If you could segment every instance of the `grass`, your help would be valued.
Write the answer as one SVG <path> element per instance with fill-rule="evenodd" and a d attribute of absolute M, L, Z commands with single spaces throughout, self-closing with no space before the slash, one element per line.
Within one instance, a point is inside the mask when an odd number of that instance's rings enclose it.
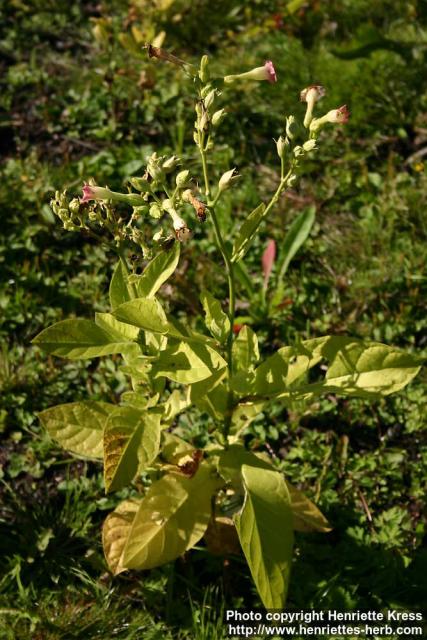
<path fill-rule="evenodd" d="M 28 343 L 42 327 L 71 315 L 87 315 L 92 304 L 104 311 L 114 257 L 91 241 L 62 231 L 54 221 L 47 203 L 56 188 L 66 185 L 73 194 L 90 175 L 117 189 L 154 147 L 183 154 L 193 166 L 196 160 L 188 144 L 192 123 L 189 88 L 173 69 L 147 61 L 122 34 L 167 31 L 165 45 L 192 61 L 207 48 L 216 54 L 214 66 L 234 72 L 270 57 L 277 61 L 280 83 L 236 94 L 228 109 L 238 114 L 238 127 L 226 123 L 217 159 L 220 168 L 237 165 L 243 177 L 237 192 L 237 209 L 226 198 L 219 214 L 230 227 L 258 202 L 254 182 L 259 181 L 262 195 L 271 192 L 276 170 L 272 138 L 280 134 L 284 116 L 294 108 L 299 89 L 315 80 L 328 86 L 325 109 L 348 101 L 353 115 L 347 128 L 329 131 L 322 156 L 308 166 L 300 188 L 279 204 L 245 262 L 255 289 L 262 283 L 261 256 L 268 239 L 275 238 L 279 252 L 284 229 L 299 211 L 313 204 L 317 219 L 311 235 L 288 272 L 284 287 L 284 304 L 267 318 L 260 313 L 256 293 L 244 314 L 253 322 L 266 350 L 294 339 L 296 331 L 310 337 L 328 332 L 370 338 L 426 354 L 426 178 L 424 156 L 427 97 L 422 81 L 425 61 L 426 18 L 422 3 L 331 3 L 327 10 L 314 4 L 288 16 L 281 5 L 224 3 L 214 13 L 208 3 L 173 3 L 165 12 L 146 11 L 118 0 L 99 10 L 86 4 L 28 0 L 7 5 L 0 35 L 1 69 L 0 125 L 2 130 L 0 205 L 4 213 L 0 234 L 0 428 L 3 440 L 0 455 L 0 624 L 6 639 L 135 638 L 224 639 L 223 609 L 233 606 L 261 606 L 240 557 L 211 557 L 202 546 L 173 565 L 141 574 L 131 572 L 114 579 L 107 572 L 100 545 L 100 525 L 121 496 L 104 497 L 100 467 L 75 460 L 51 443 L 38 424 L 36 412 L 54 404 L 91 397 L 115 402 L 127 383 L 114 358 L 87 364 L 50 359 Z M 269 453 L 290 480 L 314 497 L 335 527 L 331 535 L 298 535 L 288 607 L 397 608 L 418 610 L 427 601 L 424 502 L 427 454 L 425 373 L 402 393 L 373 403 L 329 397 L 308 408 L 299 405 L 286 412 L 279 405 L 255 421 L 246 435 L 248 447 Z M 188 247 L 171 291 L 177 310 L 196 315 L 193 285 L 209 279 L 217 260 L 210 234 L 202 230 Z M 203 434 L 204 422 L 194 415 L 178 426 L 195 440 Z M 107 39 L 93 40 L 94 24 L 107 28 Z M 215 294 L 225 296 L 225 280 Z M 271 293 L 278 286 L 273 271 Z"/>

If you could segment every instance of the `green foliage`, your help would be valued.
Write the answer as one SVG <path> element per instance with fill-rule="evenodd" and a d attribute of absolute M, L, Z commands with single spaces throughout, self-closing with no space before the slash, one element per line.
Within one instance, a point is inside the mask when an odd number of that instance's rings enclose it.
<path fill-rule="evenodd" d="M 280 85 L 243 86 L 236 92 L 208 164 L 220 173 L 239 166 L 240 181 L 214 208 L 227 238 L 236 233 L 262 198 L 266 202 L 279 173 L 272 166 L 272 141 L 305 84 L 321 81 L 331 91 L 318 108 L 326 111 L 345 101 L 353 111 L 349 126 L 322 136 L 322 153 L 306 160 L 300 185 L 281 198 L 252 238 L 244 260 L 236 263 L 237 314 L 232 348 L 234 375 L 249 375 L 286 344 L 297 354 L 301 341 L 330 334 L 389 344 L 425 355 L 425 174 L 423 163 L 425 92 L 423 86 L 425 17 L 419 3 L 348 2 L 325 9 L 313 6 L 293 14 L 267 3 L 214 7 L 211 2 L 184 6 L 176 0 L 167 9 L 116 3 L 93 14 L 89 5 L 56 3 L 47 9 L 34 2 L 6 4 L 0 44 L 3 55 L 0 105 L 4 160 L 1 167 L 0 202 L 5 215 L 0 246 L 0 336 L 0 405 L 2 500 L 0 515 L 2 626 L 8 638 L 173 637 L 221 637 L 221 600 L 205 604 L 205 585 L 223 584 L 226 606 L 259 606 L 240 558 L 228 557 L 226 565 L 207 555 L 203 542 L 181 562 L 137 576 L 128 571 L 113 580 L 107 576 L 97 541 L 101 520 L 122 501 L 138 499 L 161 474 L 191 469 L 193 450 L 214 443 L 227 413 L 229 377 L 226 366 L 184 390 L 161 375 L 148 393 L 128 395 L 129 384 L 144 385 L 156 351 L 201 341 L 227 360 L 226 349 L 207 336 L 196 290 L 209 290 L 224 309 L 229 296 L 208 220 L 204 228 L 185 211 L 194 235 L 191 243 L 172 245 L 181 255 L 166 285 L 154 293 L 167 314 L 168 333 L 154 334 L 112 316 L 116 307 L 137 297 L 150 298 L 149 289 L 134 291 L 147 273 L 148 254 L 133 261 L 139 247 L 130 247 L 130 277 L 113 252 L 75 234 L 63 234 L 56 228 L 47 201 L 62 184 L 74 195 L 78 183 L 91 176 L 117 190 L 126 190 L 129 176 L 140 175 L 154 144 L 160 153 L 180 155 L 196 175 L 194 154 L 183 146 L 195 118 L 188 111 L 190 86 L 173 66 L 147 57 L 140 45 L 166 30 L 165 46 L 190 61 L 207 46 L 217 54 L 211 73 L 241 72 L 242 51 L 248 68 L 271 58 L 278 68 Z M 344 396 L 328 386 L 325 395 L 267 401 L 243 397 L 233 411 L 230 432 L 254 452 L 267 451 L 271 467 L 284 473 L 291 499 L 294 529 L 329 528 L 310 501 L 299 509 L 310 521 L 296 517 L 294 484 L 321 506 L 335 530 L 327 536 L 298 533 L 288 600 L 291 607 L 380 608 L 391 604 L 414 610 L 423 601 L 426 563 L 421 547 L 425 529 L 421 516 L 425 479 L 425 375 L 420 374 L 405 391 L 367 400 Z M 79 411 L 65 415 L 71 405 L 142 407 L 136 396 L 153 401 L 159 392 L 163 425 L 185 440 L 184 455 L 166 459 L 166 443 L 152 467 L 137 474 L 131 488 L 101 498 L 102 476 L 99 466 L 76 459 L 99 452 L 101 431 L 94 428 L 98 449 L 63 452 L 37 424 L 36 412 L 52 417 L 45 425 L 55 442 L 79 435 L 99 424 L 95 418 L 86 431 Z M 96 325 L 117 342 L 134 343 L 124 350 L 125 364 L 116 353 L 99 360 L 58 362 L 27 345 L 40 329 L 70 317 L 89 318 L 94 306 Z M 287 229 L 314 205 L 317 218 L 281 280 L 279 275 Z M 278 254 L 264 302 L 260 261 L 266 238 L 275 238 Z M 292 382 L 293 390 L 325 382 L 327 360 L 321 360 Z M 409 378 L 419 359 L 406 363 L 398 350 L 369 356 L 376 365 L 404 363 Z M 346 388 L 356 366 L 365 367 L 365 359 L 353 348 L 350 367 L 337 357 Z M 220 491 L 215 508 L 229 516 L 242 508 L 240 492 L 228 512 Z M 110 295 L 111 310 L 106 308 L 107 279 L 117 263 Z M 140 213 L 138 228 L 159 224 Z M 159 246 L 157 265 L 170 253 Z M 230 107 L 224 91 L 217 107 Z M 235 488 L 243 490 L 239 466 Z"/>
<path fill-rule="evenodd" d="M 242 465 L 242 475 L 245 492 L 245 501 L 241 513 L 234 518 L 240 542 L 262 601 L 265 607 L 280 609 L 284 607 L 288 587 L 292 556 L 293 541 L 292 518 L 289 495 L 284 478 L 279 472 Z"/>

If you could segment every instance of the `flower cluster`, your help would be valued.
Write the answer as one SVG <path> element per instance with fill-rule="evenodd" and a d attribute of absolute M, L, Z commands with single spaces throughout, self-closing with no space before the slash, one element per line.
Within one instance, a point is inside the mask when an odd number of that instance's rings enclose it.
<path fill-rule="evenodd" d="M 193 137 L 202 161 L 205 203 L 192 182 L 189 170 L 180 168 L 181 160 L 176 156 L 160 156 L 154 153 L 147 159 L 146 169 L 141 176 L 129 178 L 127 192 L 118 192 L 91 182 L 83 184 L 82 197 L 69 200 L 66 193 L 57 193 L 51 203 L 53 211 L 60 218 L 66 230 L 93 232 L 96 226 L 111 233 L 116 244 L 121 246 L 124 241 L 132 242 L 132 249 L 139 246 L 144 256 L 149 254 L 146 237 L 150 230 L 142 229 L 143 218 L 151 218 L 161 225 L 152 235 L 153 242 L 166 243 L 175 240 L 183 242 L 191 238 L 191 231 L 186 219 L 190 208 L 197 221 L 204 222 L 209 214 L 208 205 L 214 207 L 223 191 L 230 188 L 239 177 L 235 168 L 230 168 L 222 174 L 212 198 L 208 174 L 207 153 L 213 148 L 215 133 L 226 116 L 226 109 L 216 104 L 223 87 L 244 81 L 264 81 L 275 84 L 277 76 L 273 62 L 269 59 L 261 66 L 239 74 L 227 75 L 223 78 L 211 78 L 208 57 L 203 56 L 198 70 L 193 75 L 198 94 L 195 108 L 196 114 Z M 308 133 L 308 139 L 297 141 L 302 131 L 292 114 L 286 118 L 284 130 L 276 142 L 277 151 L 281 164 L 281 179 L 279 187 L 269 206 L 275 202 L 282 191 L 295 183 L 299 164 L 302 158 L 316 149 L 317 132 L 327 123 L 344 123 L 348 121 L 349 111 L 345 105 L 316 118 L 313 114 L 316 105 L 326 94 L 324 87 L 319 84 L 312 84 L 301 91 L 299 99 L 307 104 L 303 124 Z M 156 49 L 156 57 L 171 62 L 171 58 L 164 50 Z"/>

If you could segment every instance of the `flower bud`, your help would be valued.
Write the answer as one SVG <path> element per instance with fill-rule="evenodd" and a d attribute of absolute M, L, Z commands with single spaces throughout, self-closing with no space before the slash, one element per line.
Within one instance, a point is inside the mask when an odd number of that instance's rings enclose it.
<path fill-rule="evenodd" d="M 207 95 L 204 99 L 204 105 L 206 109 L 209 109 L 212 105 L 215 99 L 216 94 L 216 90 L 214 89 L 212 89 Z"/>
<path fill-rule="evenodd" d="M 143 193 L 148 192 L 151 190 L 150 182 L 145 178 L 132 177 L 129 180 L 130 183 L 134 188 Z"/>
<path fill-rule="evenodd" d="M 172 201 L 169 199 L 164 199 L 162 202 L 162 207 L 166 212 L 171 213 L 176 213 Z"/>
<path fill-rule="evenodd" d="M 289 141 L 284 138 L 282 137 L 284 136 L 280 136 L 276 143 L 277 151 L 279 158 L 282 159 L 285 157 L 287 149 L 289 146 Z"/>
<path fill-rule="evenodd" d="M 255 68 L 249 71 L 240 74 L 230 75 L 224 77 L 224 83 L 230 83 L 240 80 L 263 81 L 267 81 L 273 83 L 277 81 L 277 78 L 274 66 L 272 61 L 266 61 L 264 66 Z"/>
<path fill-rule="evenodd" d="M 286 134 L 289 139 L 289 140 L 293 140 L 296 133 L 297 126 L 295 120 L 295 116 L 291 115 L 286 118 Z"/>
<path fill-rule="evenodd" d="M 69 211 L 74 215 L 78 215 L 80 212 L 80 201 L 78 198 L 74 198 L 70 201 L 69 206 Z"/>
<path fill-rule="evenodd" d="M 238 177 L 240 177 L 235 174 L 236 169 L 234 168 L 223 174 L 219 181 L 218 186 L 220 192 L 225 190 L 229 188 L 234 181 L 238 179 Z"/>
<path fill-rule="evenodd" d="M 208 69 L 209 59 L 207 55 L 203 55 L 201 59 L 199 71 L 199 77 L 202 83 L 204 83 L 208 82 L 209 78 L 209 73 Z"/>
<path fill-rule="evenodd" d="M 162 210 L 158 204 L 156 203 L 152 203 L 149 210 L 149 215 L 154 218 L 157 219 L 161 218 L 163 214 Z"/>
<path fill-rule="evenodd" d="M 197 124 L 197 129 L 201 132 L 206 131 L 209 120 L 209 117 L 207 112 L 205 110 L 202 115 L 199 118 Z"/>
<path fill-rule="evenodd" d="M 303 147 L 304 151 L 309 152 L 316 148 L 316 140 L 312 139 L 311 140 L 307 140 L 303 145 Z"/>
<path fill-rule="evenodd" d="M 166 160 L 167 161 L 163 162 L 162 167 L 163 171 L 168 172 L 172 171 L 178 164 L 179 163 L 179 159 L 178 157 L 174 155 Z"/>
<path fill-rule="evenodd" d="M 226 115 L 226 112 L 224 108 L 222 108 L 214 113 L 212 116 L 211 122 L 213 127 L 215 127 L 219 126 L 224 119 Z"/>
<path fill-rule="evenodd" d="M 299 146 L 295 146 L 293 150 L 293 153 L 295 157 L 298 157 L 304 154 L 304 151 L 302 146 L 298 145 Z"/>
<path fill-rule="evenodd" d="M 175 179 L 176 185 L 179 188 L 183 188 L 187 185 L 189 178 L 190 174 L 190 170 L 183 170 L 177 174 Z"/>
<path fill-rule="evenodd" d="M 297 179 L 297 175 L 295 174 L 291 174 L 287 180 L 287 185 L 288 187 L 292 187 L 295 183 Z"/>

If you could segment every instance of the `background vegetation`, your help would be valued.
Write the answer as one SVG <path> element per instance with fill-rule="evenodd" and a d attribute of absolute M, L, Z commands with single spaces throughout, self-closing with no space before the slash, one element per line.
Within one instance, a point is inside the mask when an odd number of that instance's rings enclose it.
<path fill-rule="evenodd" d="M 425 0 L 304 2 L 208 0 L 114 0 L 96 3 L 59 0 L 2 0 L 0 35 L 0 203 L 2 214 L 0 233 L 0 429 L 3 437 L 0 453 L 0 635 L 6 639 L 173 638 L 226 638 L 221 615 L 226 606 L 259 606 L 247 569 L 238 556 L 212 557 L 201 547 L 167 568 L 110 578 L 102 555 L 99 524 L 123 494 L 104 497 L 99 465 L 73 459 L 48 440 L 35 413 L 56 403 L 92 397 L 114 402 L 127 384 L 114 356 L 91 363 L 59 361 L 30 346 L 30 341 L 44 326 L 74 314 L 88 316 L 93 300 L 98 311 L 105 311 L 114 256 L 77 234 L 63 232 L 47 205 L 55 189 L 66 185 L 71 193 L 79 194 L 83 180 L 95 176 L 98 183 L 120 188 L 127 176 L 138 172 L 151 150 L 183 156 L 196 168 L 197 159 L 191 141 L 193 110 L 190 85 L 174 67 L 147 58 L 140 45 L 154 39 L 190 62 L 209 52 L 218 73 L 234 73 L 273 59 L 280 82 L 234 92 L 216 160 L 220 170 L 236 165 L 242 175 L 235 202 L 225 199 L 219 213 L 230 229 L 257 203 L 256 181 L 261 196 L 271 192 L 277 170 L 274 142 L 283 128 L 285 115 L 304 112 L 298 101 L 299 90 L 315 80 L 328 88 L 324 109 L 347 103 L 353 113 L 348 126 L 328 129 L 322 155 L 310 165 L 300 186 L 278 205 L 246 261 L 253 285 L 250 304 L 239 309 L 240 318 L 253 324 L 268 349 L 293 340 L 297 332 L 307 337 L 331 333 L 367 337 L 427 355 L 426 306 L 427 102 L 425 79 L 427 48 L 427 4 Z M 291 480 L 316 500 L 335 528 L 329 535 L 299 534 L 288 603 L 290 608 L 401 608 L 419 611 L 427 600 L 424 500 L 426 481 L 427 443 L 425 374 L 405 391 L 374 403 L 330 397 L 310 407 L 261 415 L 247 432 L 248 447 L 270 454 Z M 287 273 L 281 305 L 269 316 L 260 310 L 261 256 L 269 238 L 276 240 L 279 255 L 285 229 L 297 213 L 310 206 L 316 209 L 314 231 Z M 211 279 L 219 260 L 207 225 L 186 246 L 179 270 L 163 295 L 195 317 L 200 312 L 192 283 Z M 204 419 L 190 415 L 178 425 L 195 443 L 203 437 Z M 225 298 L 225 281 L 213 293 Z"/>

